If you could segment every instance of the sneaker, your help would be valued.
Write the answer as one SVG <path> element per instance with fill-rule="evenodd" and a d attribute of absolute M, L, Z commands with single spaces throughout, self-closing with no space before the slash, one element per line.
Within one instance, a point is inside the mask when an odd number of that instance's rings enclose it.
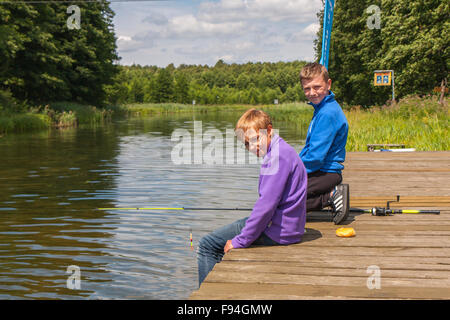
<path fill-rule="evenodd" d="M 350 211 L 349 202 L 349 184 L 341 184 L 336 186 L 334 190 L 333 194 L 330 199 L 330 204 L 332 208 L 333 216 L 333 220 L 335 224 L 339 224 L 347 219 Z"/>

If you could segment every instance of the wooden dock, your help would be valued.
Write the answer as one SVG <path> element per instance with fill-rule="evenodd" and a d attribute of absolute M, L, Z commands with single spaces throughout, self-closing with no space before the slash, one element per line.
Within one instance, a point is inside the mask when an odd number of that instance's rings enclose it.
<path fill-rule="evenodd" d="M 191 294 L 190 299 L 219 299 L 223 300 L 238 299 L 435 299 L 450 299 L 450 151 L 447 152 L 376 153 L 370 152 L 348 153 L 343 173 L 344 183 L 350 184 L 351 207 L 370 208 L 374 206 L 386 207 L 386 201 L 396 199 L 396 195 L 400 195 L 400 202 L 391 204 L 392 208 L 430 209 L 442 211 L 440 215 L 420 215 L 414 214 L 378 217 L 367 214 L 351 214 L 344 227 L 355 228 L 356 236 L 351 238 L 339 238 L 334 232 L 340 227 L 331 223 L 331 213 L 309 213 L 306 228 L 306 232 L 301 243 L 287 246 L 265 247 L 253 247 L 245 249 L 235 249 L 226 254 L 222 262 L 217 264 L 198 290 Z"/>

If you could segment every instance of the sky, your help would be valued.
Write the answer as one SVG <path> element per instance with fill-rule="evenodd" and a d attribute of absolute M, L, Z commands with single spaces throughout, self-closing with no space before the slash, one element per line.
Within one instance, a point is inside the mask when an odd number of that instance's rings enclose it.
<path fill-rule="evenodd" d="M 112 2 L 110 6 L 115 13 L 114 24 L 121 65 L 137 64 L 164 67 L 171 63 L 177 67 L 181 64 L 209 65 L 213 66 L 220 58 L 226 63 L 270 62 L 302 60 L 314 61 L 314 42 L 319 25 L 317 14 L 322 7 L 322 0 L 165 0 L 161 1 Z"/>

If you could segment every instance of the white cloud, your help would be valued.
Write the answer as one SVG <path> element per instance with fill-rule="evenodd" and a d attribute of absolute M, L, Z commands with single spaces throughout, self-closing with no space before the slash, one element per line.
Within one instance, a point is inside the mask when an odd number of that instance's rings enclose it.
<path fill-rule="evenodd" d="M 169 20 L 166 31 L 168 36 L 173 36 L 175 35 L 191 37 L 206 36 L 217 36 L 230 34 L 234 34 L 242 30 L 246 23 L 241 21 L 237 22 L 211 23 L 212 22 L 203 21 L 196 17 L 192 15 L 185 15 L 183 16 L 177 16 Z"/>
<path fill-rule="evenodd" d="M 120 35 L 119 37 L 118 35 L 117 43 L 118 51 L 126 53 L 127 52 L 132 52 L 140 50 L 140 49 L 149 48 L 153 47 L 155 43 L 152 39 L 148 39 L 148 38 L 145 39 L 133 38 L 129 36 Z"/>
<path fill-rule="evenodd" d="M 217 56 L 216 55 L 215 60 L 219 61 L 217 60 L 223 60 L 225 62 L 229 62 L 229 63 L 233 62 L 234 56 L 232 55 L 223 55 L 221 56 Z"/>
<path fill-rule="evenodd" d="M 307 34 L 312 35 L 316 35 L 320 28 L 320 27 L 319 23 L 311 23 L 304 29 L 304 33 Z"/>
<path fill-rule="evenodd" d="M 286 36 L 287 41 L 298 41 L 313 40 L 317 37 L 317 33 L 320 29 L 320 25 L 317 23 L 312 23 L 308 25 L 303 29 L 297 32 L 295 32 Z"/>
<path fill-rule="evenodd" d="M 132 41 L 132 38 L 128 36 L 119 36 L 117 40 L 119 42 L 127 42 Z"/>
<path fill-rule="evenodd" d="M 320 0 L 221 0 L 218 2 L 205 2 L 200 5 L 199 10 L 199 17 L 207 21 L 237 21 L 245 19 L 267 19 L 272 22 L 285 21 L 307 22 L 320 10 L 322 5 Z"/>

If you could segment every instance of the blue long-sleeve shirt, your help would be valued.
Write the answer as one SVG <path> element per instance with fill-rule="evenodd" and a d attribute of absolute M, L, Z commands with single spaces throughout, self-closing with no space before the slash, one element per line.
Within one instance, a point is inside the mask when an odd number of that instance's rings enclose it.
<path fill-rule="evenodd" d="M 274 135 L 267 150 L 267 154 L 264 157 L 260 172 L 259 183 L 259 197 L 241 233 L 232 239 L 232 244 L 234 248 L 244 248 L 250 246 L 263 232 L 274 241 L 281 244 L 288 244 L 300 242 L 303 234 L 306 220 L 306 198 L 307 176 L 305 168 L 295 149 L 277 135 Z"/>
<path fill-rule="evenodd" d="M 317 171 L 341 173 L 341 170 L 345 168 L 342 164 L 345 160 L 346 151 L 345 149 L 348 133 L 348 122 L 340 106 L 335 99 L 334 93 L 330 91 L 330 94 L 327 96 L 317 105 L 310 103 L 314 108 L 314 114 L 308 129 L 305 145 L 299 155 L 303 162 L 308 173 Z"/>

